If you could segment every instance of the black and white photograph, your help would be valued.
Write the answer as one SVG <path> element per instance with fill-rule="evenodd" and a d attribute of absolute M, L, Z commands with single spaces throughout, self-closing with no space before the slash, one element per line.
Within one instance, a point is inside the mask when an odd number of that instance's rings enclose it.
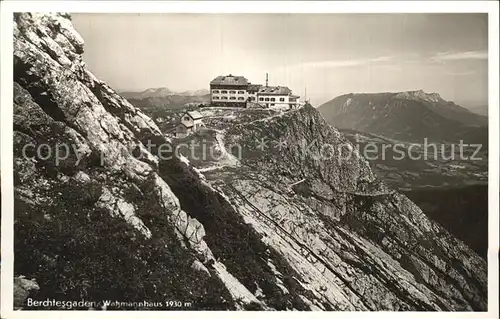
<path fill-rule="evenodd" d="M 363 2 L 355 12 L 307 12 L 307 2 L 295 3 L 306 11 L 288 9 L 286 3 L 277 1 L 269 12 L 215 10 L 222 3 L 199 3 L 211 9 L 206 13 L 194 6 L 168 11 L 168 1 L 151 1 L 147 11 L 80 9 L 34 10 L 27 6 L 2 15 L 2 319 L 72 311 L 112 311 L 177 312 L 226 311 L 337 312 L 434 312 L 482 314 L 482 318 L 498 318 L 498 54 L 498 23 L 493 30 L 491 21 L 498 21 L 498 3 L 479 1 L 477 11 L 363 12 Z M 163 2 L 163 12 L 151 9 Z M 317 9 L 329 3 L 310 3 Z M 231 3 L 232 8 L 251 4 Z"/>

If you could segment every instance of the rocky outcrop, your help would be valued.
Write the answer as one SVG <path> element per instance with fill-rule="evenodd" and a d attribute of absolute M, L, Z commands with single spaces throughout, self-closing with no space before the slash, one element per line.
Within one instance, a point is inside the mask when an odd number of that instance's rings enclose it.
<path fill-rule="evenodd" d="M 340 192 L 366 193 L 370 188 L 370 192 L 385 193 L 390 191 L 375 178 L 368 164 L 350 142 L 335 129 L 327 124 L 320 114 L 314 110 L 312 106 L 308 105 L 296 111 L 246 124 L 237 125 L 229 129 L 227 133 L 227 149 L 232 149 L 231 145 L 242 145 L 243 149 L 242 156 L 248 166 L 257 165 L 273 174 L 277 171 L 282 175 L 291 179 L 291 183 L 305 178 L 316 184 L 327 183 L 329 187 Z"/>
<path fill-rule="evenodd" d="M 16 190 L 19 202 L 15 213 L 23 215 L 26 205 L 34 210 L 38 204 L 42 209 L 65 199 L 58 197 L 54 190 L 65 185 L 77 184 L 84 189 L 91 186 L 98 194 L 91 206 L 108 212 L 112 217 L 121 219 L 134 228 L 148 241 L 159 236 L 150 229 L 152 220 L 145 222 L 137 203 L 127 199 L 127 192 L 135 192 L 155 203 L 176 235 L 178 243 L 169 243 L 182 246 L 186 244 L 195 253 L 195 257 L 206 263 L 214 258 L 203 239 L 204 233 L 203 226 L 181 209 L 179 202 L 167 183 L 157 174 L 158 160 L 145 146 L 147 140 L 156 145 L 169 143 L 152 121 L 90 73 L 82 60 L 83 40 L 72 27 L 68 14 L 35 14 L 25 13 L 14 15 L 14 123 Z M 44 219 L 49 221 L 54 217 L 46 213 Z M 198 271 L 198 276 L 205 276 Z"/>
<path fill-rule="evenodd" d="M 403 195 L 390 190 L 373 176 L 366 161 L 353 149 L 349 160 L 340 163 L 322 154 L 322 143 L 327 143 L 332 150 L 351 145 L 335 129 L 327 125 L 316 110 L 311 107 L 305 108 L 263 121 L 256 121 L 229 129 L 226 135 L 228 146 L 237 141 L 244 146 L 243 156 L 240 168 L 228 170 L 223 174 L 225 183 L 218 183 L 219 190 L 225 193 L 241 215 L 264 235 L 269 245 L 279 250 L 295 270 L 317 291 L 324 285 L 326 292 L 308 300 L 320 309 L 327 303 L 334 309 L 399 310 L 442 310 L 451 311 L 484 310 L 487 306 L 487 267 L 482 258 L 436 223 L 428 219 L 420 208 Z M 260 141 L 264 138 L 282 142 L 281 150 L 263 150 Z M 307 144 L 318 143 L 304 154 L 304 148 L 298 148 L 296 141 L 303 140 Z M 245 171 L 245 164 L 253 170 Z M 300 156 L 309 159 L 300 161 Z M 327 295 L 334 292 L 342 295 Z M 293 184 L 292 190 L 286 188 Z"/>
<path fill-rule="evenodd" d="M 157 142 L 168 143 L 154 123 L 103 83 L 98 80 L 87 70 L 79 54 L 83 52 L 83 42 L 64 15 L 47 15 L 27 14 L 16 16 L 15 25 L 14 57 L 15 71 L 15 96 L 16 104 L 14 124 L 27 132 L 32 131 L 33 127 L 42 124 L 31 121 L 41 120 L 48 126 L 56 126 L 65 133 L 51 148 L 60 149 L 71 146 L 77 162 L 84 163 L 92 154 L 109 173 L 122 174 L 136 184 L 151 183 L 154 190 L 152 194 L 172 216 L 177 229 L 182 235 L 199 233 L 199 225 L 189 221 L 188 216 L 180 210 L 179 202 L 168 186 L 155 172 L 159 161 L 146 149 L 140 140 L 153 139 Z M 104 189 L 99 204 L 120 215 L 138 227 L 146 237 L 152 236 L 135 216 L 133 205 L 114 196 L 110 190 Z M 92 178 L 80 171 L 75 171 L 75 177 L 85 183 L 91 182 Z M 52 138 L 43 132 L 35 132 L 39 138 Z M 33 113 L 40 115 L 41 119 L 33 119 Z M 69 167 L 73 159 L 66 159 Z M 59 165 L 54 162 L 56 171 Z M 19 134 L 23 134 L 23 130 L 19 129 Z"/>
<path fill-rule="evenodd" d="M 14 278 L 13 290 L 14 298 L 14 309 L 21 309 L 23 306 L 27 298 L 37 292 L 40 288 L 37 283 L 35 279 L 28 280 L 23 276 L 19 276 Z"/>

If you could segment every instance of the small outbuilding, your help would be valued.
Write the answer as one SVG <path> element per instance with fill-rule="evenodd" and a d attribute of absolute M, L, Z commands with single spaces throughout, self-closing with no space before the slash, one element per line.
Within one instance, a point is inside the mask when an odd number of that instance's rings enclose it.
<path fill-rule="evenodd" d="M 190 134 L 197 131 L 204 125 L 202 120 L 204 116 L 200 112 L 196 111 L 188 111 L 183 113 L 180 119 L 180 123 L 176 126 L 175 133 L 176 137 L 181 138 L 185 137 Z"/>

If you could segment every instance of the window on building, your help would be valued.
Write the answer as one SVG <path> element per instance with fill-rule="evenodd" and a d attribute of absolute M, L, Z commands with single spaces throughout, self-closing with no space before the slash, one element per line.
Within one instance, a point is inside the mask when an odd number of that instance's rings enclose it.
<path fill-rule="evenodd" d="M 265 101 L 269 101 L 269 98 L 265 98 Z"/>
<path fill-rule="evenodd" d="M 238 97 L 238 100 L 244 100 L 244 97 Z"/>
<path fill-rule="evenodd" d="M 275 98 L 271 98 L 271 100 L 273 103 L 276 99 Z"/>
<path fill-rule="evenodd" d="M 189 121 L 190 119 L 190 117 L 186 116 L 185 118 L 184 116 L 184 121 Z"/>
<path fill-rule="evenodd" d="M 280 102 L 284 102 L 285 100 L 285 98 L 280 98 Z"/>
<path fill-rule="evenodd" d="M 249 97 L 248 99 L 249 101 L 253 101 L 256 99 L 253 97 Z"/>
<path fill-rule="evenodd" d="M 230 94 L 236 94 L 236 91 L 232 90 L 234 91 L 229 91 Z"/>
<path fill-rule="evenodd" d="M 260 101 L 264 101 L 264 98 L 260 97 L 259 100 Z"/>
<path fill-rule="evenodd" d="M 228 99 L 227 96 L 222 96 L 221 99 L 226 100 Z"/>
<path fill-rule="evenodd" d="M 214 101 L 215 100 L 220 98 L 217 96 L 213 96 Z"/>
<path fill-rule="evenodd" d="M 211 92 L 215 93 L 219 93 L 219 90 L 214 90 Z"/>
<path fill-rule="evenodd" d="M 222 90 L 221 93 L 223 94 L 227 94 L 227 91 L 226 90 Z"/>
<path fill-rule="evenodd" d="M 245 94 L 245 91 L 238 91 L 238 94 Z"/>
<path fill-rule="evenodd" d="M 233 100 L 235 100 L 237 98 L 232 96 L 228 99 Z"/>
<path fill-rule="evenodd" d="M 274 106 L 275 106 L 275 103 L 272 103 L 269 105 Z"/>

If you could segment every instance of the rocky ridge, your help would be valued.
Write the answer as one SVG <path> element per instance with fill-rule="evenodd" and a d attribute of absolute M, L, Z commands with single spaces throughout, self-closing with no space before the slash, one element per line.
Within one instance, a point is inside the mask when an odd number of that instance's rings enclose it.
<path fill-rule="evenodd" d="M 311 285 L 341 280 L 338 289 L 349 296 L 343 304 L 340 298 L 323 296 L 337 309 L 443 310 L 480 309 L 485 306 L 486 268 L 483 260 L 439 225 L 429 220 L 421 210 L 405 196 L 391 190 L 374 177 L 366 161 L 354 149 L 352 156 L 339 164 L 336 156 L 328 157 L 323 156 L 321 162 L 310 159 L 320 155 L 323 143 L 337 146 L 350 144 L 337 130 L 329 126 L 314 108 L 306 106 L 300 110 L 262 121 L 257 121 L 228 129 L 225 142 L 229 148 L 235 140 L 244 145 L 251 156 L 243 156 L 240 168 L 227 170 L 224 183 L 219 186 L 231 199 L 235 207 L 256 227 L 262 229 L 269 241 L 275 244 L 297 270 L 319 268 L 322 275 L 303 274 Z M 284 145 L 279 152 L 260 151 L 258 141 L 265 137 L 270 140 L 281 138 Z M 304 138 L 308 145 L 314 143 L 317 147 L 301 148 L 296 146 Z M 294 194 L 290 195 L 287 185 L 294 185 L 299 180 L 305 180 L 294 187 Z M 291 237 L 298 249 L 285 248 Z M 269 217 L 273 224 L 255 220 Z M 298 262 L 297 249 L 305 260 Z M 308 158 L 302 162 L 296 158 Z"/>
<path fill-rule="evenodd" d="M 14 125 L 16 187 L 16 216 L 31 215 L 36 211 L 43 211 L 63 198 L 55 198 L 64 194 L 60 191 L 52 193 L 57 189 L 76 185 L 80 188 L 95 187 L 98 194 L 91 204 L 93 210 L 99 208 L 116 218 L 122 218 L 147 240 L 155 236 L 137 212 L 137 203 L 126 199 L 124 195 L 125 189 L 142 195 L 147 192 L 147 201 L 151 201 L 168 224 L 179 247 L 186 246 L 195 254 L 194 260 L 205 264 L 214 262 L 214 257 L 203 239 L 204 233 L 203 226 L 181 209 L 178 199 L 158 173 L 158 161 L 144 146 L 146 140 L 162 143 L 168 143 L 154 123 L 87 70 L 81 56 L 83 49 L 83 41 L 72 27 L 67 14 L 32 14 L 15 14 L 14 23 Z M 22 154 L 24 145 L 32 145 L 35 150 L 45 142 L 52 149 L 59 149 L 61 145 L 71 145 L 68 156 L 63 162 L 57 163 L 53 156 L 41 157 L 34 153 Z M 214 270 L 221 276 L 227 276 L 223 264 Z M 45 212 L 41 218 L 49 221 L 58 217 Z M 194 270 L 198 276 L 205 276 L 204 271 Z"/>

